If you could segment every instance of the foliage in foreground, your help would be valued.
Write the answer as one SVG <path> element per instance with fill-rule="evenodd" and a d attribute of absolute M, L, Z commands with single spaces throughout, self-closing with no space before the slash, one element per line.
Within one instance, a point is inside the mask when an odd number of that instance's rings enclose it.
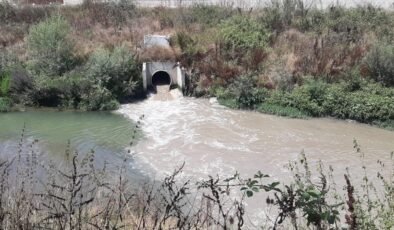
<path fill-rule="evenodd" d="M 119 166 L 106 161 L 101 167 L 95 161 L 94 151 L 82 155 L 68 147 L 65 152 L 63 165 L 59 165 L 47 159 L 43 160 L 37 148 L 38 140 L 30 140 L 26 138 L 23 131 L 16 153 L 9 158 L 0 160 L 0 225 L 6 229 L 35 229 L 39 228 L 54 229 L 233 229 L 242 229 L 248 225 L 248 209 L 244 202 L 260 193 L 266 197 L 267 216 L 261 221 L 264 229 L 277 229 L 283 227 L 287 229 L 340 229 L 344 227 L 350 229 L 389 229 L 394 226 L 391 217 L 394 213 L 393 153 L 389 162 L 379 162 L 381 169 L 378 173 L 378 180 L 372 180 L 367 173 L 366 166 L 361 166 L 364 173 L 362 185 L 355 187 L 348 172 L 345 176 L 346 186 L 345 197 L 338 190 L 332 175 L 333 171 L 332 167 L 327 171 L 321 161 L 317 165 L 317 175 L 302 152 L 300 159 L 288 164 L 293 177 L 289 182 L 278 182 L 271 179 L 269 175 L 258 172 L 250 178 L 242 178 L 238 173 L 228 178 L 209 176 L 206 180 L 194 181 L 182 179 L 183 164 L 171 174 L 158 181 L 132 180 L 127 170 L 129 163 L 127 156 Z M 364 154 L 355 140 L 354 146 L 363 163 Z"/>

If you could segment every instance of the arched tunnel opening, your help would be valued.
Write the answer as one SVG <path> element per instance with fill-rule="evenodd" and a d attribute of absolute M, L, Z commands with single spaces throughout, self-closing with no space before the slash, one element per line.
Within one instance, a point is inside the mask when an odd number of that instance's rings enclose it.
<path fill-rule="evenodd" d="M 167 72 L 163 71 L 157 71 L 152 77 L 152 84 L 153 86 L 162 85 L 170 85 L 171 83 L 171 78 L 169 74 Z"/>
<path fill-rule="evenodd" d="M 161 86 L 165 87 L 168 86 L 168 91 L 170 88 L 171 82 L 171 78 L 169 74 L 167 72 L 163 71 L 157 71 L 152 77 L 152 84 L 153 90 L 157 92 L 157 86 Z"/>

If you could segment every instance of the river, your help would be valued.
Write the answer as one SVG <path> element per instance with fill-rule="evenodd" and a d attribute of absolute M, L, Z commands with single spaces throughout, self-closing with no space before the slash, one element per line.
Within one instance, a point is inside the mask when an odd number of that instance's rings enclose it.
<path fill-rule="evenodd" d="M 289 170 L 285 167 L 289 161 L 296 160 L 304 150 L 313 171 L 316 167 L 317 163 L 321 159 L 326 166 L 332 165 L 334 169 L 334 179 L 343 185 L 343 176 L 346 168 L 350 168 L 354 181 L 360 181 L 363 173 L 361 156 L 353 148 L 353 140 L 356 139 L 365 155 L 364 162 L 371 177 L 375 177 L 375 173 L 379 168 L 376 160 L 381 160 L 386 163 L 390 163 L 390 152 L 394 151 L 394 132 L 354 122 L 325 118 L 301 120 L 268 115 L 250 111 L 231 110 L 220 105 L 213 99 L 202 99 L 182 97 L 176 89 L 168 93 L 168 86 L 164 88 L 158 88 L 158 93 L 143 101 L 122 105 L 120 109 L 114 113 L 84 112 L 59 112 L 44 110 L 0 114 L 0 157 L 14 154 L 24 123 L 26 128 L 25 134 L 29 140 L 39 139 L 40 149 L 46 150 L 42 154 L 49 154 L 60 160 L 69 139 L 73 147 L 84 153 L 94 148 L 99 161 L 119 162 L 128 147 L 134 155 L 129 167 L 131 171 L 143 176 L 158 179 L 162 178 L 184 163 L 183 178 L 195 181 L 211 175 L 229 176 L 238 171 L 246 178 L 258 171 L 271 175 L 273 179 L 286 182 L 290 179 Z M 251 219 L 260 219 L 263 212 L 260 208 L 263 201 L 248 205 L 254 210 L 259 209 Z M 134 145 L 129 147 L 135 128 L 135 123 L 141 122 L 141 135 L 134 140 Z"/>
<path fill-rule="evenodd" d="M 35 109 L 22 112 L 0 113 L 0 159 L 6 158 L 11 159 L 18 153 L 20 140 L 23 128 L 25 127 L 23 145 L 22 149 L 24 153 L 28 154 L 33 150 L 40 155 L 43 161 L 51 160 L 60 164 L 64 163 L 65 155 L 65 151 L 70 141 L 71 150 L 76 151 L 80 154 L 86 154 L 94 150 L 95 154 L 96 164 L 101 166 L 104 162 L 108 162 L 114 165 L 120 165 L 125 155 L 127 155 L 126 148 L 133 139 L 138 139 L 141 133 L 135 131 L 135 123 L 127 119 L 120 115 L 108 112 L 87 112 L 65 111 L 58 111 L 51 109 Z M 130 170 L 131 175 L 140 175 L 140 173 L 135 171 Z M 31 148 L 31 143 L 35 143 L 32 147 Z M 33 141 L 38 139 L 38 143 Z M 134 134 L 137 138 L 133 138 Z"/>
<path fill-rule="evenodd" d="M 303 150 L 308 160 L 312 171 L 316 172 L 320 159 L 324 164 L 327 171 L 330 165 L 334 168 L 333 177 L 338 186 L 338 191 L 343 195 L 344 176 L 348 167 L 351 174 L 353 183 L 360 185 L 364 172 L 362 168 L 363 164 L 367 165 L 367 173 L 370 178 L 376 178 L 376 172 L 381 168 L 376 160 L 381 160 L 389 167 L 386 173 L 390 173 L 390 153 L 394 150 L 394 132 L 351 121 L 338 120 L 329 118 L 310 119 L 304 120 L 267 115 L 251 111 L 232 110 L 219 105 L 215 99 L 201 99 L 182 97 L 175 89 L 168 94 L 164 93 L 163 89 L 159 88 L 158 93 L 145 100 L 138 103 L 123 105 L 117 112 L 136 122 L 142 114 L 142 130 L 145 137 L 130 149 L 135 154 L 133 167 L 149 177 L 158 179 L 170 174 L 176 168 L 185 163 L 182 177 L 193 181 L 207 179 L 208 175 L 226 177 L 238 172 L 245 177 L 252 177 L 259 169 L 262 173 L 270 174 L 273 179 L 286 183 L 290 181 L 291 175 L 287 167 L 288 162 L 297 160 Z M 249 225 L 256 227 L 260 225 L 266 214 L 264 202 L 264 195 L 260 195 L 247 202 L 248 210 Z M 354 139 L 358 142 L 365 157 L 361 158 L 361 154 L 356 152 L 354 148 Z"/>
<path fill-rule="evenodd" d="M 365 161 L 373 163 L 369 166 L 377 170 L 378 166 L 373 164 L 377 160 L 389 161 L 391 151 L 394 151 L 394 132 L 351 121 L 347 121 L 325 118 L 301 120 L 268 115 L 250 111 L 241 111 L 228 109 L 221 106 L 214 100 L 200 99 L 174 96 L 173 99 L 159 100 L 154 96 L 147 100 L 136 103 L 124 105 L 118 112 L 135 121 L 143 114 L 142 127 L 144 138 L 132 150 L 136 153 L 137 167 L 149 174 L 157 176 L 172 172 L 176 166 L 186 163 L 185 175 L 198 178 L 217 174 L 230 175 L 236 171 L 249 175 L 260 170 L 271 173 L 274 177 L 281 178 L 288 175 L 287 169 L 283 167 L 288 161 L 295 160 L 303 150 L 311 161 L 323 160 L 327 165 L 333 165 L 337 168 L 344 169 L 348 167 L 352 169 L 360 168 L 360 154 L 353 149 L 353 140 L 357 140 L 365 154 Z"/>

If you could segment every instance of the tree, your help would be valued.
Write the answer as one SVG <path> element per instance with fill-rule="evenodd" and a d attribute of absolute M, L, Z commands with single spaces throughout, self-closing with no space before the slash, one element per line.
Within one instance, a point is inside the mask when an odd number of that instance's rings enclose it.
<path fill-rule="evenodd" d="M 45 75 L 51 77 L 60 76 L 71 69 L 75 63 L 75 59 L 73 54 L 74 44 L 69 37 L 70 27 L 63 17 L 59 16 L 54 16 L 36 25 L 31 27 L 28 37 L 28 47 L 30 58 L 30 68 L 33 73 L 37 75 Z"/>

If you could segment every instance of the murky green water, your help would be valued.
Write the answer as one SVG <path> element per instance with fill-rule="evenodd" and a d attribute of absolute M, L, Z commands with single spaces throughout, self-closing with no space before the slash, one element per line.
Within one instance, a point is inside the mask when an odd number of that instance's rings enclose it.
<path fill-rule="evenodd" d="M 82 153 L 91 151 L 92 149 L 98 154 L 110 160 L 111 155 L 121 154 L 130 143 L 133 138 L 135 126 L 130 120 L 119 115 L 107 112 L 73 112 L 69 111 L 65 112 L 43 110 L 41 111 L 35 111 L 8 113 L 0 114 L 0 154 L 4 154 L 14 150 L 22 133 L 23 127 L 25 127 L 25 134 L 27 142 L 35 139 L 39 140 L 38 144 L 41 150 L 53 155 L 58 156 L 62 155 L 67 147 L 68 140 L 72 148 Z"/>

